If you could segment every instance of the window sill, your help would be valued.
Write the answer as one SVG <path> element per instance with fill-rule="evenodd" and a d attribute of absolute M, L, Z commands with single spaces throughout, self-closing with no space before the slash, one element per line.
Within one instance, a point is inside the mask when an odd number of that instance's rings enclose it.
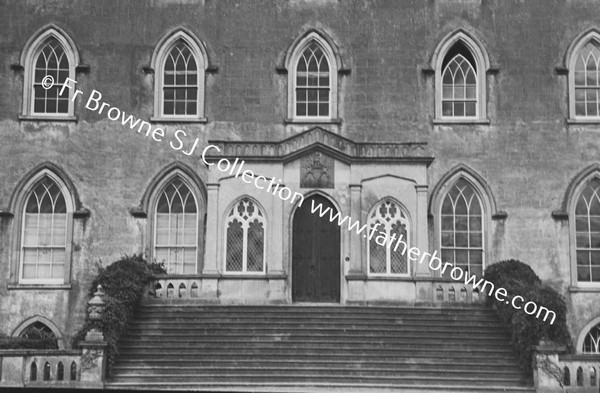
<path fill-rule="evenodd" d="M 368 281 L 414 281 L 414 278 L 409 275 L 367 275 L 365 280 Z"/>
<path fill-rule="evenodd" d="M 574 293 L 581 292 L 586 293 L 600 293 L 600 282 L 599 285 L 589 286 L 570 286 L 569 288 L 569 292 Z"/>
<path fill-rule="evenodd" d="M 21 115 L 18 120 L 25 121 L 37 121 L 58 122 L 77 122 L 77 116 L 56 116 L 36 115 Z"/>
<path fill-rule="evenodd" d="M 592 119 L 567 119 L 567 124 L 572 125 L 600 125 L 600 118 L 596 118 Z"/>
<path fill-rule="evenodd" d="M 327 118 L 322 119 L 316 118 L 309 118 L 305 119 L 299 118 L 286 118 L 284 121 L 285 124 L 341 124 L 342 120 L 338 118 L 327 119 Z"/>
<path fill-rule="evenodd" d="M 71 290 L 71 284 L 9 284 L 7 287 L 8 290 Z"/>
<path fill-rule="evenodd" d="M 491 121 L 488 119 L 433 119 L 433 124 L 436 125 L 490 125 Z"/>
<path fill-rule="evenodd" d="M 202 117 L 189 118 L 191 117 L 174 117 L 170 118 L 158 117 L 151 117 L 149 122 L 156 123 L 200 123 L 204 124 L 208 122 L 207 118 Z"/>
<path fill-rule="evenodd" d="M 222 279 L 233 279 L 260 280 L 281 279 L 286 279 L 288 274 L 280 274 L 258 273 L 221 273 L 223 274 L 218 274 L 213 278 Z"/>

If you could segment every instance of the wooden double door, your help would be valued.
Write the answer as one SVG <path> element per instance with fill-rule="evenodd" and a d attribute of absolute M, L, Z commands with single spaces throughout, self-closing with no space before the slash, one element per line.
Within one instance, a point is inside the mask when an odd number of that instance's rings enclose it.
<path fill-rule="evenodd" d="M 321 204 L 323 211 L 328 207 L 334 216 L 337 212 L 335 206 L 325 197 L 317 195 L 305 199 L 301 206 L 296 211 L 293 218 L 292 249 L 292 300 L 296 302 L 340 302 L 340 227 L 337 222 L 337 217 L 332 223 L 329 219 L 329 211 L 321 218 L 317 212 L 311 213 L 311 206 Z"/>

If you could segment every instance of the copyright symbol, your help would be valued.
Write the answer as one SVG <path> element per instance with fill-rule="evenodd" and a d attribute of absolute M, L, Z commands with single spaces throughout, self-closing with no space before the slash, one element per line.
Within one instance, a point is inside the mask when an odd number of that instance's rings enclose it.
<path fill-rule="evenodd" d="M 52 76 L 48 75 L 44 77 L 41 82 L 41 86 L 46 90 L 50 89 L 54 84 L 54 80 Z"/>

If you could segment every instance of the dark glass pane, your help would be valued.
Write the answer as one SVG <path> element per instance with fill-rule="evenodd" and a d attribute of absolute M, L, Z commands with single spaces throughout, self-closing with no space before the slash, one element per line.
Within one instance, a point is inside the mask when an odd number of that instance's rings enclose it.
<path fill-rule="evenodd" d="M 248 262 L 247 271 L 263 271 L 264 245 L 264 231 L 263 224 L 257 220 L 250 223 L 248 229 L 248 253 L 247 258 Z"/>
<path fill-rule="evenodd" d="M 46 113 L 56 113 L 57 107 L 57 103 L 55 99 L 48 99 L 46 102 Z"/>
<path fill-rule="evenodd" d="M 454 246 L 454 232 L 452 232 L 442 231 L 442 246 L 445 247 L 450 247 Z"/>
<path fill-rule="evenodd" d="M 466 108 L 466 116 L 476 116 L 476 103 L 474 102 L 468 102 L 464 105 L 466 105 L 465 110 Z"/>
<path fill-rule="evenodd" d="M 174 103 L 171 101 L 165 101 L 164 104 L 164 114 L 174 114 Z"/>
<path fill-rule="evenodd" d="M 456 241 L 456 247 L 468 247 L 468 234 L 465 232 L 457 232 L 455 237 Z"/>
<path fill-rule="evenodd" d="M 452 103 L 450 102 L 443 102 L 442 105 L 442 112 L 443 116 L 452 116 Z"/>
<path fill-rule="evenodd" d="M 316 116 L 318 115 L 317 108 L 317 104 L 315 103 L 310 103 L 309 101 L 308 108 L 308 116 Z"/>
<path fill-rule="evenodd" d="M 306 116 L 306 106 L 303 104 L 298 104 L 296 107 L 296 114 L 299 116 Z"/>
<path fill-rule="evenodd" d="M 328 116 L 329 114 L 328 110 L 329 108 L 329 104 L 325 103 L 323 104 L 319 104 L 319 116 Z"/>
<path fill-rule="evenodd" d="M 59 100 L 58 103 L 58 113 L 68 113 L 68 100 Z"/>
<path fill-rule="evenodd" d="M 443 215 L 442 217 L 441 224 L 442 230 L 453 230 L 454 228 L 454 224 L 453 226 L 454 221 L 453 220 L 453 216 Z"/>
<path fill-rule="evenodd" d="M 461 216 L 457 215 L 455 218 L 455 229 L 460 231 L 464 231 L 468 230 L 468 220 L 466 216 Z"/>
<path fill-rule="evenodd" d="M 590 255 L 588 251 L 577 251 L 577 265 L 580 266 L 588 266 L 590 263 L 589 257 Z"/>
<path fill-rule="evenodd" d="M 197 106 L 195 101 L 191 102 L 188 102 L 186 108 L 186 114 L 189 115 L 196 115 L 197 111 Z"/>
<path fill-rule="evenodd" d="M 472 247 L 482 247 L 482 234 L 480 233 L 471 233 L 470 236 L 470 242 L 469 246 Z"/>
<path fill-rule="evenodd" d="M 235 221 L 229 223 L 227 230 L 227 234 L 226 255 L 227 253 L 226 265 L 228 271 L 242 271 L 243 265 L 243 230 L 240 222 Z"/>
<path fill-rule="evenodd" d="M 460 117 L 465 115 L 465 111 L 464 104 L 463 102 L 455 102 L 454 105 L 454 116 Z"/>

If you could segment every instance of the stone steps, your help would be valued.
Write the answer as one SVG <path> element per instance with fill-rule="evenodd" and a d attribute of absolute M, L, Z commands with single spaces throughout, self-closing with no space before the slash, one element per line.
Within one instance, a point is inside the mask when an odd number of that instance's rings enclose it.
<path fill-rule="evenodd" d="M 118 343 L 119 353 L 110 370 L 109 388 L 188 389 L 218 391 L 343 391 L 345 386 L 353 392 L 362 389 L 371 392 L 389 391 L 440 392 L 534 392 L 522 382 L 523 378 L 514 358 L 508 333 L 500 325 L 494 313 L 480 306 L 469 306 L 462 308 L 411 307 L 305 306 L 222 306 L 156 302 L 144 305 Z"/>

